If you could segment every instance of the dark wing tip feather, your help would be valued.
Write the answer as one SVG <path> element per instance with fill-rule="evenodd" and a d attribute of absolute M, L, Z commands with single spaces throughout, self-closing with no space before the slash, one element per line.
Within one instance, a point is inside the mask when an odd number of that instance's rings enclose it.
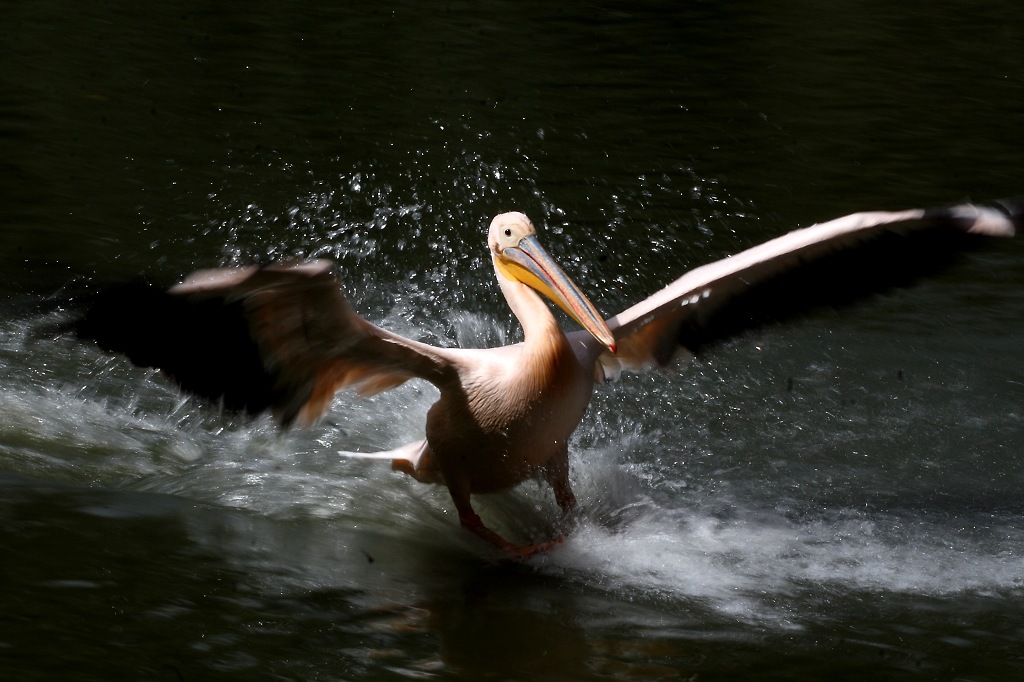
<path fill-rule="evenodd" d="M 966 234 L 1000 237 L 1013 237 L 1024 225 L 1024 202 L 1016 200 L 993 201 L 990 206 L 984 206 L 968 204 L 946 207 L 927 209 L 923 212 L 924 221 L 940 228 L 958 230 Z"/>
<path fill-rule="evenodd" d="M 993 202 L 993 206 L 998 210 L 1002 212 L 1007 219 L 1012 223 L 1016 233 L 1024 229 L 1024 198 L 1017 198 L 1015 199 L 1004 199 Z"/>
<path fill-rule="evenodd" d="M 273 377 L 266 372 L 257 344 L 251 336 L 242 301 L 227 301 L 217 296 L 180 296 L 146 281 L 141 280 L 107 287 L 90 295 L 73 329 L 79 338 L 93 341 L 105 351 L 123 354 L 137 366 L 158 368 L 178 383 L 184 390 L 207 399 L 220 401 L 227 409 L 255 414 L 272 408 L 281 398 Z"/>

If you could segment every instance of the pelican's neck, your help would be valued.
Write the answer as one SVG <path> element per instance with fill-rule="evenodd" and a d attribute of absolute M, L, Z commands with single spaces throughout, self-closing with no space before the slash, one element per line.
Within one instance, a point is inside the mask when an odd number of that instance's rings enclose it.
<path fill-rule="evenodd" d="M 514 369 L 515 380 L 506 386 L 509 393 L 516 394 L 528 405 L 535 405 L 538 394 L 554 392 L 558 394 L 579 389 L 584 406 L 589 397 L 593 372 L 589 370 L 582 372 L 572 348 L 551 310 L 538 292 L 523 283 L 510 280 L 498 271 L 497 278 L 508 305 L 524 329 L 524 341 L 521 345 Z"/>
<path fill-rule="evenodd" d="M 551 340 L 564 340 L 564 335 L 549 307 L 538 293 L 525 284 L 510 280 L 495 268 L 496 276 L 500 287 L 510 308 L 523 327 L 525 344 L 529 347 L 550 346 Z"/>

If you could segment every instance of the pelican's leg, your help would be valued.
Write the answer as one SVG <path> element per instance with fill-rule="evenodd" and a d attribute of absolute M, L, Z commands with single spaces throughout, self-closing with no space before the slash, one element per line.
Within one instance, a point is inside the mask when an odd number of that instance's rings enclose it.
<path fill-rule="evenodd" d="M 466 529 L 499 548 L 511 553 L 518 553 L 520 548 L 507 540 L 494 531 L 486 527 L 476 512 L 472 509 L 468 485 L 453 484 L 449 481 L 448 485 L 450 493 L 459 515 L 460 524 Z"/>
<path fill-rule="evenodd" d="M 569 477 L 568 448 L 564 452 L 548 461 L 544 466 L 543 470 L 544 478 L 553 489 L 556 501 L 564 513 L 568 513 L 575 509 L 577 502 L 570 485 Z"/>
<path fill-rule="evenodd" d="M 448 487 L 458 512 L 461 526 L 509 554 L 516 557 L 526 557 L 549 550 L 562 542 L 564 537 L 551 542 L 524 546 L 519 546 L 507 540 L 496 532 L 486 526 L 471 506 L 468 486 L 454 486 L 449 483 Z"/>

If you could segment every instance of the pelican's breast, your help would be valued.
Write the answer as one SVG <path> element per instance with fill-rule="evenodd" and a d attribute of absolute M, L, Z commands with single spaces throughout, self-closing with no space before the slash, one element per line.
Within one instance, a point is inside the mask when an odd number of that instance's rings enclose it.
<path fill-rule="evenodd" d="M 477 353 L 465 351 L 471 362 L 464 363 L 459 385 L 445 390 L 427 418 L 427 438 L 441 471 L 448 466 L 457 467 L 468 474 L 473 492 L 486 492 L 512 486 L 528 477 L 555 456 L 564 454 L 569 438 L 581 419 L 589 401 L 593 384 L 591 371 L 584 371 L 563 336 L 559 333 L 542 346 L 521 344 Z"/>

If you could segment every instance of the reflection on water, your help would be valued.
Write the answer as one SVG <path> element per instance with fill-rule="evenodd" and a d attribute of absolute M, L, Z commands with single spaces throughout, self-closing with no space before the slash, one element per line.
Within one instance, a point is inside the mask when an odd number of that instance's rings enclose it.
<path fill-rule="evenodd" d="M 606 313 L 621 309 L 685 270 L 805 223 L 853 211 L 1019 194 L 1022 56 L 1017 5 L 981 9 L 940 1 L 926 18 L 895 7 L 793 8 L 654 3 L 585 11 L 527 2 L 449 8 L 241 7 L 230 2 L 199 10 L 178 1 L 144 10 L 114 2 L 72 10 L 43 2 L 22 5 L 0 29 L 13 51 L 0 67 L 0 152 L 4 165 L 0 359 L 0 669 L 20 679 L 581 679 L 760 676 L 777 679 L 923 675 L 1003 680 L 1019 672 L 1024 541 L 1020 495 L 1024 374 L 1019 358 L 1024 290 L 1021 240 L 973 253 L 954 269 L 923 286 L 756 334 L 684 365 L 684 374 L 632 376 L 600 390 L 570 449 L 579 513 L 563 521 L 547 488 L 532 484 L 478 501 L 488 523 L 522 542 L 568 530 L 570 540 L 549 555 L 510 564 L 459 528 L 447 493 L 336 452 L 390 448 L 420 437 L 434 389 L 416 383 L 364 401 L 344 395 L 316 429 L 279 434 L 268 419 L 245 420 L 185 398 L 158 375 L 74 342 L 55 330 L 69 313 L 35 307 L 42 296 L 141 272 L 167 282 L 198 266 L 312 256 L 336 259 L 357 309 L 382 326 L 438 345 L 485 346 L 517 340 L 520 331 L 496 293 L 483 245 L 485 225 L 500 210 L 523 209 L 545 230 L 549 247 Z"/>

